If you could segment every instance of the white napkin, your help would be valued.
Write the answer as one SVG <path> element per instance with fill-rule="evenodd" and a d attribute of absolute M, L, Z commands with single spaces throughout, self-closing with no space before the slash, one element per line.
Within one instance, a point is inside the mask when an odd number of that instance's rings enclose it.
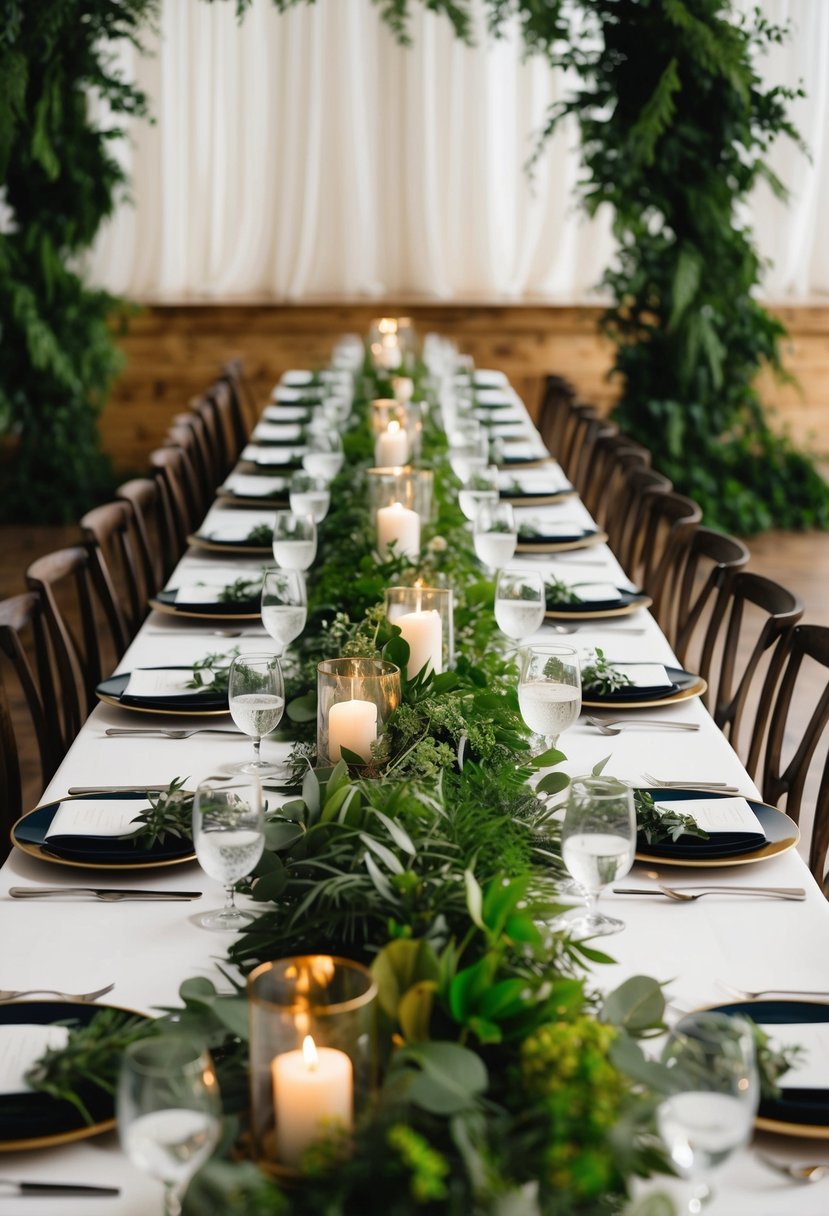
<path fill-rule="evenodd" d="M 261 441 L 266 440 L 283 440 L 295 442 L 301 438 L 302 428 L 298 423 L 286 422 L 276 422 L 260 421 L 256 426 L 253 432 L 253 439 Z"/>
<path fill-rule="evenodd" d="M 660 688 L 658 687 L 670 688 L 673 682 L 668 676 L 664 665 L 656 663 L 631 664 L 615 663 L 613 669 L 629 677 L 634 687 Z M 617 589 L 613 588 L 614 595 L 618 595 Z"/>
<path fill-rule="evenodd" d="M 308 385 L 313 381 L 313 372 L 307 369 L 290 369 L 283 374 L 281 378 L 280 385 L 294 387 Z"/>
<path fill-rule="evenodd" d="M 0 1027 L 0 1094 L 32 1092 L 32 1088 L 25 1080 L 25 1073 L 50 1049 L 62 1050 L 66 1045 L 70 1034 L 67 1026 L 43 1025 L 23 1023 Z"/>
<path fill-rule="evenodd" d="M 154 669 L 139 669 L 132 671 L 123 695 L 146 697 L 192 696 L 197 690 L 187 686 L 192 679 L 192 670 Z M 212 683 L 214 679 L 214 672 L 208 669 L 202 669 L 201 674 L 203 686 Z"/>
<path fill-rule="evenodd" d="M 616 586 L 610 583 L 597 583 L 572 584 L 570 588 L 585 604 L 615 600 L 619 599 L 619 592 Z"/>
<path fill-rule="evenodd" d="M 522 520 L 519 525 L 529 526 L 544 538 L 552 538 L 581 536 L 585 530 L 582 524 L 574 520 L 546 521 L 542 519 L 535 518 L 531 520 Z"/>
<path fill-rule="evenodd" d="M 508 379 L 505 373 L 501 370 L 480 368 L 474 371 L 473 378 L 475 385 L 483 388 L 506 387 L 508 384 Z"/>
<path fill-rule="evenodd" d="M 516 460 L 544 459 L 550 455 L 539 436 L 526 442 L 517 442 L 511 443 L 504 457 Z"/>
<path fill-rule="evenodd" d="M 539 469 L 516 472 L 508 470 L 501 470 L 498 474 L 498 481 L 499 489 L 508 490 L 517 485 L 524 493 L 535 493 L 542 495 L 573 488 L 558 464 L 551 463 Z"/>
<path fill-rule="evenodd" d="M 241 455 L 241 459 L 265 466 L 273 466 L 278 467 L 293 463 L 306 450 L 304 446 L 277 448 L 263 448 L 249 443 L 244 449 Z"/>
<path fill-rule="evenodd" d="M 783 1074 L 779 1083 L 782 1089 L 793 1088 L 829 1089 L 829 1023 L 786 1023 L 760 1026 L 769 1036 L 773 1047 L 777 1050 L 787 1047 L 800 1046 L 806 1049 L 800 1062 Z"/>
<path fill-rule="evenodd" d="M 502 387 L 494 388 L 482 388 L 476 391 L 475 395 L 478 403 L 483 404 L 496 405 L 500 403 L 505 402 L 512 404 L 513 400 L 507 393 L 506 384 Z"/>
<path fill-rule="evenodd" d="M 308 406 L 281 404 L 269 405 L 264 409 L 262 416 L 265 420 L 275 422 L 303 422 L 307 417 L 309 410 Z"/>
<path fill-rule="evenodd" d="M 197 604 L 214 604 L 219 602 L 219 596 L 228 584 L 222 583 L 200 583 L 198 584 L 184 584 L 174 589 L 176 601 L 180 603 Z"/>
<path fill-rule="evenodd" d="M 295 402 L 299 401 L 303 398 L 305 390 L 295 387 L 279 385 L 272 390 L 272 400 L 279 402 Z"/>
<path fill-rule="evenodd" d="M 267 477 L 234 473 L 227 478 L 224 484 L 224 489 L 242 496 L 255 497 L 266 497 L 273 496 L 287 488 L 285 478 Z"/>
<path fill-rule="evenodd" d="M 44 836 L 46 840 L 58 836 L 89 836 L 113 838 L 138 831 L 140 826 L 132 822 L 138 814 L 150 808 L 149 800 L 136 800 L 74 799 L 60 804 Z"/>
<path fill-rule="evenodd" d="M 504 423 L 498 422 L 493 425 L 490 429 L 491 434 L 496 438 L 505 440 L 517 437 L 524 438 L 532 434 L 530 428 L 525 422 L 521 421 L 516 422 L 506 421 Z M 517 445 L 513 444 L 510 448 L 510 451 L 514 451 Z"/>
<path fill-rule="evenodd" d="M 674 800 L 667 799 L 664 803 L 656 802 L 656 809 L 662 811 L 679 811 L 692 817 L 699 827 L 709 834 L 743 832 L 764 835 L 763 828 L 746 800 L 740 797 L 725 797 L 723 798 L 706 798 Z"/>
<path fill-rule="evenodd" d="M 237 523 L 225 524 L 215 524 L 204 529 L 198 534 L 202 539 L 220 542 L 236 542 L 240 543 L 245 542 L 251 531 L 259 525 L 246 519 Z"/>

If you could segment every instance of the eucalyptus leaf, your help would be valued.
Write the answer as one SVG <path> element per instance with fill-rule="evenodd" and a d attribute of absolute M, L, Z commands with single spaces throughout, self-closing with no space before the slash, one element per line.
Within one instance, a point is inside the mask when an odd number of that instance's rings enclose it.
<path fill-rule="evenodd" d="M 289 701 L 284 709 L 288 719 L 296 723 L 305 723 L 315 721 L 317 716 L 317 702 L 316 691 L 306 693 Z"/>
<path fill-rule="evenodd" d="M 409 1100 L 432 1113 L 445 1116 L 453 1115 L 474 1106 L 488 1086 L 488 1074 L 484 1063 L 480 1056 L 456 1043 L 440 1041 L 432 1041 L 402 1048 L 393 1059 L 393 1072 L 402 1069 L 418 1069 L 411 1081 L 407 1093 Z"/>
<path fill-rule="evenodd" d="M 665 1007 L 665 999 L 660 985 L 656 980 L 645 976 L 632 976 L 606 997 L 600 1011 L 601 1019 L 615 1026 L 623 1028 L 633 1035 L 662 1025 Z"/>
<path fill-rule="evenodd" d="M 540 779 L 535 788 L 540 792 L 551 795 L 559 792 L 568 787 L 570 783 L 570 779 L 568 775 L 563 773 L 549 773 Z"/>

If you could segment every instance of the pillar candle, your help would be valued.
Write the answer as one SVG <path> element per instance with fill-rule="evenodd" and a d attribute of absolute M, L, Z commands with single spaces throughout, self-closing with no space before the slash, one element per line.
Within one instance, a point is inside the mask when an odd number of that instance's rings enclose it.
<path fill-rule="evenodd" d="M 407 668 L 407 676 L 410 680 L 425 667 L 431 667 L 435 674 L 442 673 L 442 623 L 440 614 L 435 610 L 427 610 L 408 613 L 395 618 L 394 623 L 400 628 L 403 638 L 410 646 L 410 656 Z"/>
<path fill-rule="evenodd" d="M 279 1054 L 272 1062 L 272 1073 L 279 1159 L 282 1164 L 298 1168 L 303 1152 L 326 1133 L 327 1125 L 333 1121 L 349 1130 L 353 1122 L 353 1070 L 351 1061 L 346 1053 L 336 1049 L 316 1046 L 311 1036 L 306 1036 L 302 1049 Z"/>
<path fill-rule="evenodd" d="M 414 383 L 411 378 L 398 376 L 393 378 L 392 383 L 394 394 L 396 399 L 401 402 L 407 402 L 411 399 L 414 389 Z"/>
<path fill-rule="evenodd" d="M 378 547 L 381 557 L 387 557 L 391 543 L 396 541 L 396 552 L 407 556 L 413 560 L 418 558 L 420 550 L 420 517 L 416 512 L 404 507 L 402 503 L 396 501 L 391 506 L 379 509 L 377 513 L 377 525 Z"/>
<path fill-rule="evenodd" d="M 375 446 L 375 464 L 381 467 L 400 466 L 405 465 L 408 458 L 408 439 L 407 434 L 398 421 L 392 420 L 385 431 L 381 432 L 377 439 Z"/>
<path fill-rule="evenodd" d="M 377 738 L 377 707 L 375 703 L 357 698 L 333 704 L 329 712 L 328 724 L 329 738 L 329 758 L 336 763 L 341 757 L 343 747 L 360 755 L 366 763 L 370 759 L 371 745 Z"/>

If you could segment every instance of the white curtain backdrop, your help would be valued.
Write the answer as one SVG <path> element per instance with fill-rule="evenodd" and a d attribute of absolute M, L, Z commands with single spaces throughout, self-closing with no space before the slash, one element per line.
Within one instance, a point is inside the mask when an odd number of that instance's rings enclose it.
<path fill-rule="evenodd" d="M 579 172 L 577 131 L 563 127 L 548 144 L 531 180 L 524 169 L 549 103 L 568 91 L 567 73 L 553 75 L 540 59 L 522 62 L 520 39 L 487 40 L 482 20 L 475 50 L 458 43 L 445 20 L 420 9 L 413 20 L 414 48 L 397 48 L 370 0 L 320 0 L 279 15 L 268 0 L 257 0 L 240 27 L 231 2 L 163 0 L 159 33 L 147 58 L 118 47 L 124 66 L 149 93 L 155 124 L 134 123 L 119 149 L 132 190 L 102 231 L 89 263 L 94 280 L 118 293 L 142 300 L 205 299 L 255 295 L 294 302 L 325 296 L 372 297 L 402 293 L 451 300 L 541 298 L 573 303 L 587 300 L 614 251 L 607 214 L 589 223 L 579 212 L 575 190 Z M 794 105 L 792 114 L 812 153 L 811 161 L 784 139 L 773 149 L 772 164 L 793 194 L 787 207 L 759 188 L 749 214 L 762 254 L 771 260 L 764 291 L 773 301 L 829 292 L 829 225 L 820 225 L 829 177 L 829 0 L 762 0 L 768 17 L 794 23 L 794 37 L 759 65 L 769 82 L 805 85 L 808 96 Z M 757 0 L 739 0 L 749 10 Z"/>

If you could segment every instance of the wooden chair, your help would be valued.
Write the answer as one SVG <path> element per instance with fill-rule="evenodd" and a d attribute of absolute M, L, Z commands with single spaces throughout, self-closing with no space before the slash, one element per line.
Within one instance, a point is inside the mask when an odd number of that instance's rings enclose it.
<path fill-rule="evenodd" d="M 635 443 L 622 434 L 600 441 L 608 452 L 601 478 L 597 476 L 586 490 L 585 504 L 599 527 L 608 532 L 614 523 L 618 522 L 620 504 L 626 495 L 628 474 L 635 468 L 646 469 L 650 467 L 650 453 L 643 447 Z M 671 488 L 671 483 L 665 479 L 666 488 Z"/>
<path fill-rule="evenodd" d="M 702 511 L 698 504 L 676 491 L 648 491 L 644 496 L 643 528 L 640 543 L 633 553 L 631 563 L 626 569 L 630 575 L 653 600 L 652 613 L 665 632 L 669 623 L 671 603 L 694 536 L 702 517 Z"/>
<path fill-rule="evenodd" d="M 61 678 L 63 695 L 67 704 L 67 719 L 65 737 L 73 738 L 96 703 L 95 688 L 112 670 L 129 643 L 129 633 L 114 590 L 111 577 L 100 549 L 76 546 L 55 551 L 38 559 L 30 565 L 26 573 L 27 587 L 41 597 L 45 619 L 52 645 L 58 654 L 66 653 L 69 661 Z"/>
<path fill-rule="evenodd" d="M 593 406 L 578 403 L 571 411 L 562 436 L 557 459 L 569 480 L 575 485 L 575 480 L 584 445 L 592 425 L 599 421 L 599 415 Z"/>
<path fill-rule="evenodd" d="M 149 458 L 150 467 L 157 480 L 168 532 L 171 538 L 174 561 L 178 560 L 188 547 L 188 537 L 201 519 L 193 494 L 188 494 L 187 485 L 186 458 L 182 449 L 177 447 L 164 447 L 151 452 Z"/>
<path fill-rule="evenodd" d="M 254 394 L 244 374 L 242 359 L 237 358 L 229 361 L 223 366 L 220 379 L 226 382 L 230 390 L 233 408 L 236 416 L 236 433 L 239 451 L 247 441 L 260 413 Z"/>
<path fill-rule="evenodd" d="M 51 779 L 65 753 L 69 740 L 65 737 L 60 712 L 62 700 L 55 677 L 56 668 L 47 640 L 41 599 L 31 591 L 0 601 L 0 804 L 2 811 L 0 822 L 0 858 L 8 853 L 8 833 L 14 822 L 31 806 Z M 37 770 L 33 772 L 23 759 L 32 755 L 32 740 L 36 744 Z"/>
<path fill-rule="evenodd" d="M 191 506 L 195 524 L 201 521 L 214 497 L 215 483 L 210 485 L 208 479 L 208 471 L 201 458 L 201 454 L 192 429 L 188 426 L 174 424 L 169 427 L 165 440 L 165 446 L 180 448 L 185 458 L 182 467 L 186 500 Z"/>
<path fill-rule="evenodd" d="M 538 428 L 545 444 L 554 458 L 559 461 L 564 436 L 577 401 L 576 392 L 572 385 L 561 376 L 547 376 L 539 412 Z"/>
<path fill-rule="evenodd" d="M 178 558 L 175 548 L 172 519 L 167 517 L 158 481 L 151 478 L 135 478 L 124 483 L 116 489 L 116 497 L 129 505 L 134 515 L 136 544 L 145 582 L 151 596 L 163 586 L 166 577 L 172 570 Z"/>
<path fill-rule="evenodd" d="M 610 472 L 618 438 L 618 427 L 598 416 L 589 423 L 584 435 L 581 451 L 570 480 L 578 491 L 583 503 L 592 514 L 591 505 L 595 506 Z"/>
<path fill-rule="evenodd" d="M 193 402 L 192 407 L 203 420 L 211 448 L 214 468 L 217 475 L 217 484 L 224 479 L 236 463 L 244 445 L 238 439 L 229 389 L 226 384 L 219 384 Z"/>
<path fill-rule="evenodd" d="M 180 429 L 188 433 L 189 441 L 201 488 L 206 502 L 211 502 L 216 489 L 222 479 L 215 450 L 204 419 L 196 410 L 192 409 L 178 414 L 173 417 L 169 433 L 170 437 L 178 434 Z"/>
<path fill-rule="evenodd" d="M 142 542 L 132 507 L 127 501 L 116 501 L 94 508 L 79 520 L 86 544 L 92 553 L 98 548 L 110 575 L 117 600 L 130 638 L 136 634 L 148 611 L 148 601 L 158 588 L 148 578 L 148 571 L 141 552 Z"/>
<path fill-rule="evenodd" d="M 654 495 L 670 492 L 673 486 L 668 478 L 652 469 L 637 464 L 628 470 L 618 490 L 612 512 L 605 521 L 605 529 L 608 534 L 610 546 L 625 571 L 632 577 L 637 561 L 647 513 Z"/>
<path fill-rule="evenodd" d="M 704 636 L 706 623 L 710 618 L 720 592 L 734 572 L 748 564 L 750 553 L 743 541 L 700 525 L 693 535 L 682 572 L 675 589 L 674 599 L 666 616 L 666 634 L 679 660 L 684 666 L 695 649 L 694 642 Z"/>
<path fill-rule="evenodd" d="M 829 626 L 798 624 L 790 632 L 784 654 L 785 664 L 777 689 L 764 690 L 764 698 L 773 699 L 768 716 L 768 730 L 765 742 L 761 786 L 765 800 L 777 806 L 785 797 L 785 813 L 800 825 L 806 789 L 816 785 L 815 809 L 809 836 L 809 867 L 826 894 L 825 874 L 829 841 L 829 748 L 825 737 L 829 720 Z M 819 694 L 802 736 L 788 745 L 787 735 L 790 731 L 789 717 L 793 701 L 803 701 L 810 665 L 813 670 L 817 668 Z M 756 765 L 763 747 L 762 730 L 757 730 L 752 740 L 751 761 Z M 784 763 L 783 752 L 791 750 L 791 758 Z"/>
<path fill-rule="evenodd" d="M 748 571 L 736 570 L 721 589 L 707 627 L 698 670 L 708 683 L 704 701 L 718 725 L 742 760 L 751 776 L 756 772 L 758 756 L 754 740 L 763 738 L 779 676 L 789 634 L 802 615 L 803 606 L 799 598 L 775 581 Z M 743 719 L 747 712 L 754 714 L 749 744 L 743 745 Z"/>

